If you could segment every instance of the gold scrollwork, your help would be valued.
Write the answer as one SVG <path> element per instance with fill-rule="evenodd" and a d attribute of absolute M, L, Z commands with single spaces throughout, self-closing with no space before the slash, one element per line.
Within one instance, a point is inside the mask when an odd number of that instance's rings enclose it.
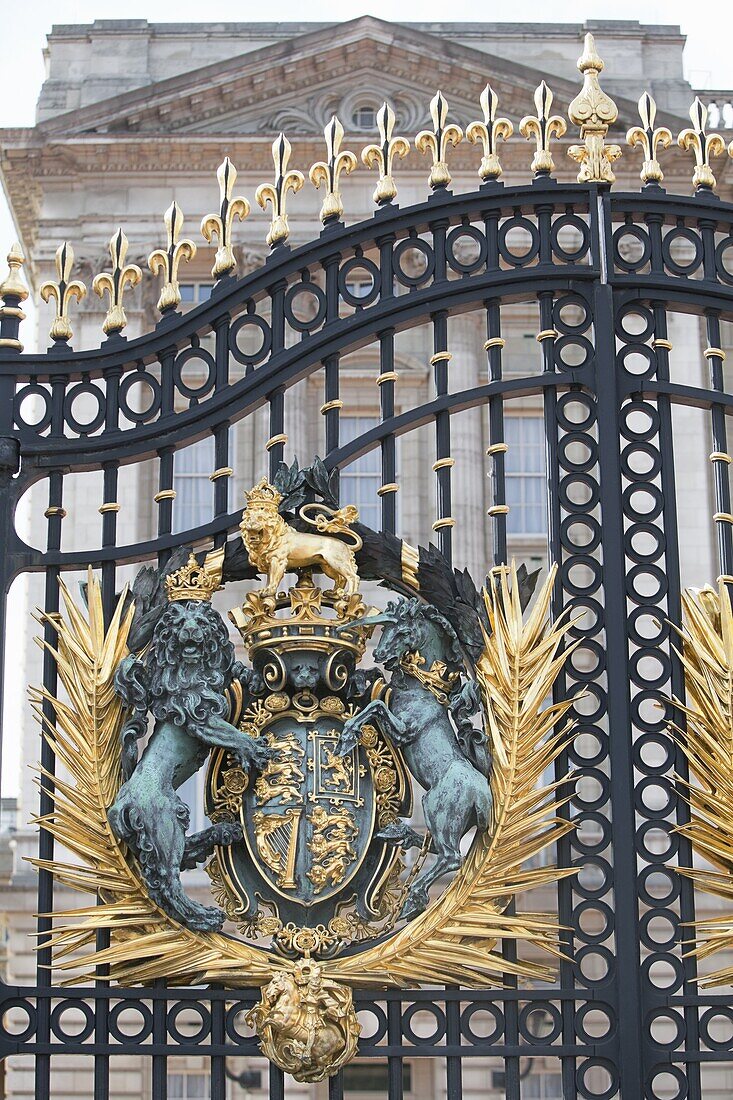
<path fill-rule="evenodd" d="M 671 131 L 665 126 L 655 127 L 657 104 L 646 91 L 638 100 L 638 109 L 642 125 L 633 127 L 628 130 L 626 137 L 627 144 L 632 147 L 641 146 L 644 157 L 639 177 L 643 183 L 662 183 L 664 176 L 657 155 L 657 148 L 668 148 L 672 143 L 673 137 Z"/>
<path fill-rule="evenodd" d="M 64 342 L 70 340 L 73 334 L 68 312 L 71 299 L 81 302 L 85 297 L 87 292 L 85 284 L 79 280 L 71 280 L 71 274 L 74 262 L 74 253 L 72 245 L 68 242 L 63 242 L 58 248 L 55 255 L 57 278 L 56 282 L 50 280 L 43 283 L 39 289 L 40 296 L 47 303 L 53 298 L 56 304 L 56 313 L 50 329 L 50 338 L 55 341 Z"/>
<path fill-rule="evenodd" d="M 124 292 L 126 287 L 134 288 L 142 281 L 142 270 L 135 264 L 126 264 L 129 242 L 121 227 L 112 237 L 108 246 L 112 264 L 112 271 L 96 274 L 92 284 L 92 289 L 101 299 L 106 291 L 109 297 L 109 307 L 102 328 L 106 335 L 120 332 L 127 326 L 127 319 L 123 305 Z"/>
<path fill-rule="evenodd" d="M 403 159 L 409 154 L 410 144 L 406 138 L 399 136 L 393 137 L 395 114 L 390 104 L 386 100 L 375 116 L 379 134 L 379 143 L 366 146 L 361 153 L 362 162 L 369 169 L 376 167 L 379 172 L 379 179 L 373 195 L 374 202 L 379 206 L 391 203 L 398 193 L 392 172 L 393 161 L 395 156 Z"/>
<path fill-rule="evenodd" d="M 551 111 L 554 95 L 544 79 L 534 92 L 534 101 L 537 113 L 535 116 L 528 115 L 522 118 L 519 125 L 519 131 L 526 140 L 535 139 L 536 151 L 531 164 L 531 170 L 537 175 L 550 175 L 556 168 L 550 150 L 550 142 L 553 137 L 560 138 L 565 134 L 567 128 L 565 120 L 560 115 L 551 115 Z"/>
<path fill-rule="evenodd" d="M 706 129 L 708 110 L 697 95 L 688 113 L 693 126 L 684 130 L 678 136 L 678 146 L 686 151 L 692 150 L 695 157 L 695 167 L 692 179 L 693 186 L 699 189 L 714 190 L 717 182 L 710 163 L 711 158 L 725 152 L 726 147 L 723 138 L 717 133 L 707 134 Z"/>
<path fill-rule="evenodd" d="M 227 155 L 217 171 L 220 193 L 220 206 L 219 213 L 205 216 L 201 223 L 201 233 L 209 244 L 215 236 L 219 243 L 211 273 L 214 278 L 219 278 L 232 272 L 236 267 L 237 262 L 232 248 L 232 230 L 235 217 L 242 221 L 248 216 L 250 209 L 249 201 L 242 196 L 233 197 L 233 191 L 237 176 L 237 171 Z"/>
<path fill-rule="evenodd" d="M 267 244 L 272 248 L 284 243 L 290 234 L 287 212 L 287 193 L 290 189 L 295 195 L 304 185 L 304 176 L 300 171 L 288 168 L 292 146 L 282 131 L 272 144 L 272 154 L 275 171 L 274 183 L 263 183 L 257 187 L 255 198 L 259 206 L 265 211 L 269 201 L 272 207 L 272 214 L 270 228 L 266 237 Z"/>
<path fill-rule="evenodd" d="M 321 221 L 325 224 L 340 218 L 344 211 L 339 185 L 341 172 L 349 174 L 357 167 L 358 162 L 354 152 L 340 149 L 345 132 L 339 118 L 334 114 L 324 129 L 324 135 L 326 143 L 326 160 L 314 163 L 310 168 L 309 177 L 313 185 L 318 189 L 325 183 L 326 193 L 320 212 Z"/>
<path fill-rule="evenodd" d="M 164 220 L 167 236 L 167 247 L 155 249 L 148 258 L 148 264 L 151 272 L 155 275 L 163 274 L 164 281 L 156 308 L 163 314 L 174 309 L 182 301 L 178 281 L 178 271 L 181 262 L 189 262 L 193 260 L 197 251 L 195 243 L 188 239 L 179 239 L 184 220 L 182 212 L 174 199 L 164 215 Z"/>
<path fill-rule="evenodd" d="M 480 178 L 485 181 L 498 179 L 503 174 L 498 154 L 498 140 L 509 140 L 513 132 L 513 124 L 506 118 L 497 116 L 498 96 L 488 83 L 481 93 L 480 102 L 483 113 L 483 121 L 474 121 L 466 128 L 466 139 L 473 144 L 481 142 L 483 149 L 483 156 L 478 171 Z"/>
<path fill-rule="evenodd" d="M 457 146 L 463 138 L 463 130 L 455 124 L 446 124 L 449 105 L 439 90 L 431 101 L 430 108 L 433 130 L 422 130 L 416 137 L 415 146 L 422 154 L 431 153 L 433 161 L 429 178 L 429 186 L 434 190 L 449 187 L 452 178 L 447 165 L 447 150 L 449 146 Z"/>

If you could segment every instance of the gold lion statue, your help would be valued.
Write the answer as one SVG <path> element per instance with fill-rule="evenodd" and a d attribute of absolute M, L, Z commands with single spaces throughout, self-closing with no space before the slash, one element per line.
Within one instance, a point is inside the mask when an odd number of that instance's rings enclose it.
<path fill-rule="evenodd" d="M 351 597 L 358 592 L 359 582 L 355 554 L 363 542 L 348 526 L 358 518 L 358 511 L 351 505 L 334 512 L 322 504 L 307 505 L 300 509 L 301 518 L 315 527 L 319 533 L 301 532 L 290 526 L 279 512 L 282 494 L 264 478 L 246 496 L 247 503 L 243 513 L 240 530 L 245 548 L 254 567 L 267 576 L 267 584 L 260 595 L 275 596 L 286 572 L 315 567 L 319 569 L 334 582 L 336 597 Z M 327 533 L 334 532 L 350 537 L 351 545 Z M 313 508 L 320 509 L 319 514 L 312 518 L 308 511 Z"/>

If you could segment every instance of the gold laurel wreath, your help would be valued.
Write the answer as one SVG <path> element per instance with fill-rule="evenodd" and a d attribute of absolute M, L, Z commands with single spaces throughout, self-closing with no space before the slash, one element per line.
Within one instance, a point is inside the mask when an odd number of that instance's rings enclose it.
<path fill-rule="evenodd" d="M 549 866 L 525 868 L 526 862 L 570 831 L 571 823 L 557 816 L 559 782 L 542 786 L 541 777 L 567 744 L 568 730 L 557 730 L 573 700 L 542 707 L 569 653 L 560 647 L 570 624 L 565 619 L 552 625 L 547 617 L 555 570 L 552 569 L 524 623 L 514 565 L 483 593 L 491 627 L 476 671 L 495 762 L 492 775 L 493 819 L 486 835 L 478 838 L 448 889 L 419 916 L 390 938 L 354 956 L 322 962 L 325 976 L 356 986 L 434 982 L 474 986 L 509 975 L 548 980 L 554 969 L 537 961 L 509 961 L 493 950 L 498 940 L 521 939 L 559 957 L 559 925 L 554 915 L 539 913 L 506 914 L 511 897 L 574 872 Z M 292 964 L 267 950 L 219 933 L 195 933 L 176 923 L 149 899 L 134 859 L 113 835 L 106 816 L 121 783 L 119 737 L 125 710 L 112 685 L 116 666 L 126 654 L 133 607 L 124 612 L 122 597 L 105 634 L 100 584 L 89 569 L 86 618 L 61 584 L 66 617 L 40 615 L 57 633 L 56 648 L 44 643 L 56 662 L 65 699 L 35 688 L 30 694 L 45 736 L 70 777 L 48 777 L 54 786 L 52 812 L 36 819 L 78 862 L 31 860 L 68 887 L 97 894 L 97 904 L 53 914 L 59 922 L 50 939 L 55 968 L 74 973 L 69 982 L 92 976 L 94 967 L 107 966 L 112 979 L 132 985 L 162 978 L 175 983 L 263 984 Z M 110 947 L 95 951 L 98 930 L 110 931 Z M 48 722 L 42 712 L 44 701 L 55 712 L 55 722 Z"/>
<path fill-rule="evenodd" d="M 685 625 L 681 658 L 684 667 L 687 707 L 675 699 L 675 704 L 686 716 L 686 731 L 673 724 L 678 744 L 687 760 L 692 781 L 677 778 L 691 811 L 689 822 L 678 827 L 677 831 L 689 840 L 694 851 L 715 869 L 676 867 L 677 873 L 691 879 L 700 890 L 718 896 L 728 903 L 729 913 L 695 922 L 696 944 L 688 953 L 702 960 L 733 947 L 733 615 L 729 590 L 724 580 L 720 578 L 717 593 L 710 585 L 698 591 L 687 589 L 682 598 Z M 701 986 L 733 983 L 733 966 L 729 965 L 703 976 Z"/>

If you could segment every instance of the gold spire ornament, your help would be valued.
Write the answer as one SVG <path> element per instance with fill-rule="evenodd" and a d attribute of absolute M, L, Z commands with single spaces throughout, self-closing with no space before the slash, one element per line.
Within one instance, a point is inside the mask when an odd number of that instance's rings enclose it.
<path fill-rule="evenodd" d="M 10 348 L 21 353 L 24 347 L 17 337 L 18 326 L 26 316 L 19 304 L 28 298 L 28 290 L 20 274 L 25 258 L 20 245 L 17 241 L 12 246 L 7 256 L 8 272 L 0 286 L 0 299 L 5 299 L 0 306 L 0 326 L 5 327 L 2 322 L 7 322 L 8 328 L 0 338 L 0 348 Z"/>
<path fill-rule="evenodd" d="M 385 101 L 376 116 L 379 135 L 379 144 L 372 144 L 365 147 L 361 155 L 362 161 L 368 169 L 376 167 L 379 172 L 379 180 L 373 195 L 374 201 L 379 207 L 393 201 L 397 194 L 397 190 L 392 173 L 393 158 L 396 156 L 402 159 L 408 155 L 410 148 L 410 142 L 402 136 L 393 137 L 395 114 L 389 103 Z"/>
<path fill-rule="evenodd" d="M 692 180 L 695 189 L 714 190 L 716 186 L 716 179 L 710 164 L 710 159 L 725 152 L 725 142 L 718 133 L 707 134 L 706 129 L 708 111 L 697 95 L 688 113 L 693 125 L 680 133 L 678 137 L 678 146 L 686 151 L 692 150 L 695 157 L 695 167 Z"/>
<path fill-rule="evenodd" d="M 275 171 L 274 183 L 262 183 L 256 190 L 255 198 L 260 207 L 265 211 L 268 200 L 272 206 L 272 215 L 270 227 L 266 239 L 268 245 L 272 248 L 286 241 L 290 233 L 286 208 L 287 191 L 291 190 L 295 195 L 302 187 L 304 182 L 304 175 L 297 170 L 289 170 L 288 166 L 292 150 L 291 145 L 282 131 L 272 144 L 272 154 Z"/>
<path fill-rule="evenodd" d="M 423 130 L 416 137 L 415 146 L 423 154 L 431 152 L 433 160 L 429 180 L 430 187 L 434 190 L 448 187 L 451 182 L 451 177 L 447 164 L 446 157 L 448 146 L 456 146 L 463 140 L 463 130 L 455 124 L 446 124 L 448 104 L 439 90 L 430 102 L 430 112 L 434 130 Z"/>
<path fill-rule="evenodd" d="M 164 216 L 164 222 L 167 232 L 167 247 L 155 249 L 150 255 L 148 260 L 149 268 L 154 275 L 163 274 L 165 281 L 163 285 L 157 305 L 158 310 L 163 314 L 172 310 L 182 301 L 178 281 L 178 269 L 182 261 L 187 263 L 194 259 L 197 250 L 194 242 L 188 239 L 179 239 L 184 220 L 182 212 L 174 199 Z"/>
<path fill-rule="evenodd" d="M 550 114 L 554 96 L 544 79 L 533 93 L 537 114 L 523 117 L 519 125 L 519 133 L 528 140 L 534 139 L 536 143 L 536 151 L 531 164 L 531 170 L 537 175 L 549 175 L 556 169 L 550 150 L 550 142 L 553 137 L 560 138 L 565 134 L 567 128 L 565 120 L 561 116 Z"/>
<path fill-rule="evenodd" d="M 483 121 L 474 121 L 466 128 L 466 139 L 473 144 L 481 143 L 483 147 L 483 155 L 478 173 L 482 181 L 496 180 L 503 174 L 497 150 L 499 140 L 508 140 L 513 132 L 513 124 L 506 118 L 497 116 L 498 96 L 488 83 L 481 93 L 480 102 L 483 113 Z"/>
<path fill-rule="evenodd" d="M 646 91 L 638 100 L 638 109 L 642 125 L 633 127 L 628 130 L 626 137 L 627 144 L 632 147 L 639 146 L 643 149 L 644 159 L 640 173 L 640 178 L 643 183 L 662 183 L 664 176 L 657 155 L 657 148 L 668 148 L 672 143 L 673 137 L 671 132 L 666 126 L 655 127 L 656 109 L 655 101 Z"/>
<path fill-rule="evenodd" d="M 581 165 L 576 179 L 581 183 L 611 184 L 616 180 L 611 164 L 622 156 L 621 147 L 615 144 L 606 145 L 605 138 L 609 127 L 617 120 L 618 112 L 615 102 L 601 89 L 598 78 L 604 67 L 604 63 L 597 53 L 593 34 L 587 33 L 584 40 L 584 50 L 577 62 L 577 67 L 584 77 L 582 92 L 569 104 L 568 115 L 573 124 L 579 127 L 583 145 L 573 145 L 568 150 L 568 155 Z"/>
<path fill-rule="evenodd" d="M 340 176 L 342 171 L 348 175 L 358 166 L 357 158 L 353 152 L 340 149 L 345 132 L 339 118 L 334 114 L 324 129 L 327 153 L 327 160 L 314 163 L 310 169 L 309 176 L 311 183 L 319 190 L 322 183 L 326 185 L 327 192 L 320 211 L 320 217 L 323 224 L 339 219 L 344 211 L 339 186 Z"/>
<path fill-rule="evenodd" d="M 212 269 L 212 277 L 219 278 L 233 272 L 237 263 L 232 246 L 232 230 L 234 219 L 244 220 L 250 212 L 250 205 L 247 199 L 241 196 L 233 197 L 233 190 L 237 177 L 237 172 L 229 157 L 225 157 L 217 171 L 220 193 L 220 206 L 219 213 L 205 216 L 201 223 L 201 233 L 209 244 L 214 237 L 218 238 L 219 244 Z"/>
<path fill-rule="evenodd" d="M 71 280 L 71 274 L 74 262 L 74 252 L 70 242 L 63 242 L 58 248 L 55 255 L 55 263 L 58 281 L 45 281 L 39 289 L 40 297 L 47 303 L 53 298 L 56 304 L 56 315 L 50 329 L 50 338 L 57 342 L 65 342 L 71 339 L 73 332 L 70 322 L 68 312 L 71 299 L 76 299 L 77 303 L 83 300 L 87 292 L 85 284 L 79 280 Z"/>
<path fill-rule="evenodd" d="M 133 288 L 141 282 L 142 273 L 138 265 L 125 263 L 129 245 L 128 239 L 120 227 L 109 242 L 109 251 L 112 262 L 112 271 L 96 275 L 92 284 L 93 290 L 101 299 L 106 291 L 109 296 L 109 307 L 102 327 L 105 334 L 110 335 L 121 332 L 127 326 L 127 319 L 123 306 L 123 297 L 126 286 Z"/>

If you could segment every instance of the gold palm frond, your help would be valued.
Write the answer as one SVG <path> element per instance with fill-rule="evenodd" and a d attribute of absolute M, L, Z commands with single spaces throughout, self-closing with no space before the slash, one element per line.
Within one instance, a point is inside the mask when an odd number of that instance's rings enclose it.
<path fill-rule="evenodd" d="M 269 980 L 279 964 L 264 951 L 219 934 L 196 934 L 175 923 L 147 897 L 133 861 L 113 834 L 106 815 L 121 785 L 119 737 L 124 718 L 124 706 L 114 690 L 114 671 L 125 654 L 134 607 L 124 610 L 124 594 L 105 633 L 100 584 L 90 569 L 88 576 L 88 615 L 82 614 L 62 582 L 61 588 L 65 617 L 41 614 L 40 621 L 57 631 L 57 647 L 41 643 L 55 659 L 65 700 L 40 689 L 31 689 L 32 704 L 58 762 L 68 771 L 68 778 L 47 777 L 53 782 L 53 811 L 35 820 L 69 853 L 70 859 L 30 860 L 38 867 L 51 871 L 56 881 L 76 890 L 97 894 L 98 904 L 52 914 L 59 923 L 50 938 L 55 968 L 74 973 L 70 981 L 92 975 L 94 966 L 109 965 L 112 977 L 120 982 L 143 983 L 157 977 L 183 982 L 245 975 L 255 985 Z M 88 951 L 100 929 L 111 931 L 111 946 L 103 951 Z M 52 707 L 55 719 L 49 724 L 42 711 L 44 701 Z"/>
<path fill-rule="evenodd" d="M 422 981 L 477 986 L 509 974 L 542 980 L 553 978 L 553 968 L 543 963 L 523 960 L 511 963 L 494 949 L 498 939 L 522 939 L 557 957 L 562 956 L 558 944 L 559 924 L 554 914 L 522 912 L 512 916 L 505 912 L 511 897 L 575 872 L 550 866 L 526 868 L 527 862 L 572 830 L 573 824 L 557 815 L 559 784 L 541 785 L 542 775 L 567 745 L 568 729 L 559 729 L 573 699 L 542 707 L 568 656 L 559 650 L 570 625 L 566 618 L 554 624 L 547 619 L 556 569 L 551 570 L 525 622 L 522 613 L 515 564 L 483 592 L 490 625 L 477 671 L 487 729 L 495 759 L 492 775 L 493 819 L 485 836 L 478 838 L 449 888 L 426 911 L 385 942 L 355 956 L 330 962 L 329 973 L 336 979 L 365 984 L 386 983 L 415 984 L 417 975 Z"/>
<path fill-rule="evenodd" d="M 709 585 L 699 591 L 688 589 L 682 597 L 685 624 L 681 659 L 684 667 L 687 707 L 676 700 L 676 706 L 686 715 L 686 731 L 674 726 L 678 743 L 687 760 L 691 779 L 679 781 L 690 807 L 690 821 L 678 827 L 678 832 L 689 840 L 694 852 L 712 865 L 712 869 L 676 867 L 677 872 L 691 879 L 700 890 L 716 895 L 728 903 L 729 914 L 694 922 L 696 945 L 690 953 L 702 960 L 733 946 L 733 614 L 728 586 L 720 579 L 717 592 Z M 700 983 L 706 986 L 733 983 L 733 966 L 727 966 L 705 976 Z"/>

